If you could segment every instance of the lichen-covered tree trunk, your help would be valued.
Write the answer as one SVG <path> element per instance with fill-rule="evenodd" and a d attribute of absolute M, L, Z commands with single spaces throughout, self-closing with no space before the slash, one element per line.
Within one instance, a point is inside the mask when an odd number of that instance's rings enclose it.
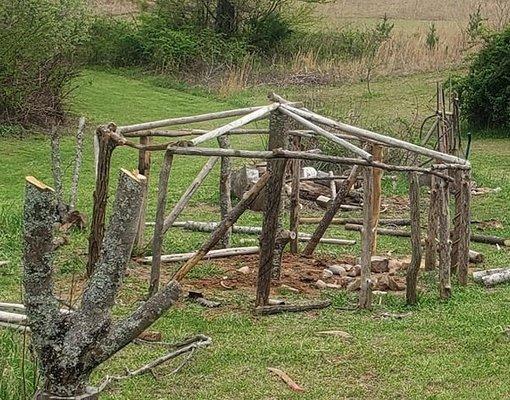
<path fill-rule="evenodd" d="M 96 367 L 114 354 L 135 338 L 175 302 L 180 292 L 178 283 L 172 282 L 156 295 L 123 320 L 116 322 L 112 321 L 111 310 L 129 260 L 136 233 L 145 182 L 143 175 L 136 176 L 122 169 L 112 214 L 101 248 L 99 260 L 84 292 L 81 306 L 76 311 L 60 314 L 58 302 L 52 293 L 53 283 L 52 274 L 53 232 L 55 199 L 54 190 L 33 178 L 27 177 L 24 219 L 24 254 L 23 258 L 24 274 L 25 303 L 35 351 L 41 368 L 42 386 L 38 396 L 43 399 L 55 396 L 78 398 L 87 398 L 90 394 L 87 390 L 89 376 Z"/>

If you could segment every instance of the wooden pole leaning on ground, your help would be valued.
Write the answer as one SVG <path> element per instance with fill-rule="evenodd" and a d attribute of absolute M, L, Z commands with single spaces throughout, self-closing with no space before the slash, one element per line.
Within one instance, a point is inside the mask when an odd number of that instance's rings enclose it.
<path fill-rule="evenodd" d="M 418 175 L 415 171 L 414 172 L 409 173 L 409 191 L 410 209 L 411 231 L 411 244 L 412 256 L 410 264 L 407 270 L 406 279 L 406 303 L 409 305 L 414 305 L 417 301 L 417 280 L 422 258 L 421 239 L 420 208 L 420 191 Z"/>
<path fill-rule="evenodd" d="M 96 177 L 95 188 L 93 196 L 93 208 L 88 248 L 88 259 L 86 269 L 88 278 L 93 274 L 96 263 L 99 259 L 101 244 L 104 236 L 105 228 L 105 220 L 108 192 L 108 188 L 110 168 L 112 153 L 116 146 L 116 142 L 110 138 L 110 133 L 116 129 L 114 123 L 107 126 L 100 126 L 97 130 L 95 139 L 98 144 L 96 166 Z"/>
<path fill-rule="evenodd" d="M 135 242 L 134 249 L 140 249 L 144 244 L 144 238 L 146 218 L 147 208 L 148 187 L 149 183 L 151 160 L 151 155 L 149 151 L 139 150 L 138 167 L 138 173 L 146 177 L 146 184 L 144 187 L 143 200 Z M 140 145 L 149 145 L 151 140 L 149 136 L 141 137 L 140 138 Z"/>
<path fill-rule="evenodd" d="M 308 256 L 312 255 L 320 240 L 330 225 L 334 217 L 344 202 L 352 187 L 356 181 L 358 173 L 360 167 L 355 164 L 352 168 L 348 178 L 344 181 L 340 187 L 336 197 L 331 203 L 328 208 L 319 224 L 316 228 L 310 240 L 304 250 L 302 255 Z"/>
<path fill-rule="evenodd" d="M 273 159 L 268 162 L 267 166 L 267 170 L 272 174 L 265 191 L 265 209 L 260 240 L 260 252 L 256 294 L 256 306 L 262 306 L 267 305 L 269 296 L 272 272 L 275 266 L 274 263 L 276 241 L 281 228 L 280 221 L 280 216 L 282 196 L 282 192 L 286 168 L 286 159 Z M 269 141 L 268 146 L 269 150 L 280 148 L 286 148 L 288 137 L 287 133 L 288 118 L 277 110 L 270 113 L 269 128 Z"/>
<path fill-rule="evenodd" d="M 302 162 L 298 159 L 294 159 L 292 162 L 292 179 L 291 186 L 290 209 L 290 223 L 289 230 L 295 233 L 295 238 L 291 238 L 290 243 L 290 249 L 293 254 L 297 254 L 298 250 L 299 221 L 300 205 L 300 194 L 299 196 L 301 168 Z M 293 136 L 293 150 L 297 151 L 301 151 L 301 138 L 298 136 Z"/>
<path fill-rule="evenodd" d="M 221 157 L 220 178 L 219 186 L 220 200 L 219 198 L 220 206 L 221 219 L 224 220 L 232 209 L 231 192 L 231 179 L 232 175 L 231 170 L 231 159 L 228 157 Z M 230 228 L 219 242 L 221 248 L 228 248 L 230 245 L 231 230 Z M 221 148 L 230 148 L 230 140 L 228 136 L 226 135 L 218 137 L 218 143 Z"/>
<path fill-rule="evenodd" d="M 377 246 L 377 228 L 379 223 L 381 204 L 381 194 L 382 190 L 381 185 L 382 180 L 383 170 L 378 168 L 374 168 L 373 173 L 373 195 L 372 200 L 373 216 L 373 220 L 374 234 L 372 252 L 375 253 Z M 383 147 L 375 143 L 372 147 L 372 155 L 374 161 L 382 162 L 383 156 Z"/>
<path fill-rule="evenodd" d="M 167 201 L 168 185 L 173 159 L 173 155 L 166 151 L 159 176 L 157 202 L 157 206 L 154 232 L 152 242 L 152 259 L 150 280 L 149 289 L 149 297 L 155 295 L 159 289 L 161 256 L 163 239 L 164 237 L 164 217 Z"/>
<path fill-rule="evenodd" d="M 363 172 L 364 174 L 363 189 L 363 221 L 362 240 L 361 263 L 361 281 L 358 304 L 359 308 L 364 309 L 371 308 L 372 302 L 371 260 L 372 256 L 373 243 L 375 232 L 375 228 L 373 224 L 373 204 L 371 204 L 373 197 L 373 167 L 365 167 Z"/>
<path fill-rule="evenodd" d="M 439 193 L 438 195 L 437 181 L 437 177 L 431 174 L 430 193 L 430 197 L 428 213 L 427 232 L 425 252 L 425 270 L 430 271 L 436 269 L 437 257 L 437 246 L 438 224 L 438 216 L 439 212 L 438 207 L 439 206 L 438 199 Z"/>
<path fill-rule="evenodd" d="M 231 228 L 247 208 L 249 208 L 256 199 L 260 192 L 270 180 L 271 174 L 270 172 L 266 172 L 243 196 L 241 200 L 229 213 L 225 219 L 220 223 L 212 233 L 209 238 L 201 247 L 192 258 L 187 261 L 175 274 L 172 279 L 178 282 L 182 280 L 193 267 L 204 258 L 207 254 L 221 239 Z"/>
<path fill-rule="evenodd" d="M 448 299 L 451 295 L 451 243 L 449 225 L 450 214 L 449 211 L 449 192 L 448 183 L 444 180 L 439 178 L 435 180 L 438 194 L 438 233 L 437 237 L 438 241 L 437 248 L 438 246 L 439 276 L 439 283 L 440 297 L 443 299 Z"/>

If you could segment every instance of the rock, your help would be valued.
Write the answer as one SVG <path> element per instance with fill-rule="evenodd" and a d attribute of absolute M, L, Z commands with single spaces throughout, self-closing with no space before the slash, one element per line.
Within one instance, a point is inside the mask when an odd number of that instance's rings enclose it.
<path fill-rule="evenodd" d="M 355 265 L 351 270 L 347 272 L 347 276 L 353 277 L 360 276 L 361 274 L 361 266 L 359 265 Z"/>
<path fill-rule="evenodd" d="M 378 273 L 389 272 L 389 260 L 387 257 L 379 256 L 372 256 L 371 261 L 371 271 L 375 273 Z"/>
<path fill-rule="evenodd" d="M 324 269 L 323 271 L 322 278 L 325 279 L 331 278 L 334 274 L 330 269 Z"/>
<path fill-rule="evenodd" d="M 387 275 L 383 275 L 378 278 L 374 284 L 373 289 L 378 291 L 382 291 L 384 292 L 390 289 L 390 286 L 388 281 L 389 277 Z"/>
<path fill-rule="evenodd" d="M 327 287 L 326 283 L 325 282 L 321 280 L 317 280 L 315 284 L 317 288 L 322 289 L 326 289 Z"/>
<path fill-rule="evenodd" d="M 374 290 L 372 293 L 375 295 L 386 295 L 387 293 L 386 291 Z"/>
<path fill-rule="evenodd" d="M 251 269 L 247 266 L 243 266 L 245 267 L 242 267 L 238 269 L 237 268 L 237 272 L 241 273 L 247 275 L 245 274 L 249 274 L 251 273 Z"/>
<path fill-rule="evenodd" d="M 389 269 L 391 272 L 395 272 L 401 270 L 405 270 L 408 268 L 409 264 L 409 260 L 405 260 L 391 259 L 388 264 L 389 268 Z"/>
<path fill-rule="evenodd" d="M 346 264 L 340 264 L 336 265 L 332 265 L 328 267 L 328 271 L 329 269 L 334 275 L 345 276 L 347 275 L 347 270 L 345 267 L 348 265 Z M 352 269 L 352 266 L 349 265 L 350 268 L 348 269 Z"/>
<path fill-rule="evenodd" d="M 284 305 L 285 303 L 285 301 L 280 299 L 270 299 L 272 298 L 268 299 L 268 304 L 271 305 Z"/>
<path fill-rule="evenodd" d="M 157 331 L 146 330 L 141 333 L 138 337 L 138 339 L 139 339 L 150 342 L 154 342 L 161 341 L 162 339 L 162 333 Z"/>
<path fill-rule="evenodd" d="M 362 279 L 358 278 L 347 285 L 347 290 L 350 291 L 356 291 L 360 289 L 361 284 L 361 280 Z"/>
<path fill-rule="evenodd" d="M 401 282 L 400 282 L 393 277 L 392 276 L 388 276 L 388 281 L 389 289 L 393 291 L 400 291 L 405 290 L 406 286 Z"/>
<path fill-rule="evenodd" d="M 280 289 L 285 290 L 287 290 L 294 293 L 299 293 L 299 289 L 289 286 L 285 284 L 282 284 L 280 287 Z"/>

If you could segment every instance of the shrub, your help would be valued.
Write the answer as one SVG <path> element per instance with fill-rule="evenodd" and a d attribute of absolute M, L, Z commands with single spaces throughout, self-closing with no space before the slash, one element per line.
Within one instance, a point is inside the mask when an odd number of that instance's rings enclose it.
<path fill-rule="evenodd" d="M 273 50 L 282 42 L 288 38 L 293 32 L 290 25 L 290 22 L 284 19 L 282 15 L 276 12 L 272 12 L 263 18 L 251 18 L 248 24 L 247 33 L 247 38 L 248 44 L 254 48 L 258 52 L 265 54 L 267 54 Z"/>
<path fill-rule="evenodd" d="M 510 127 L 510 25 L 504 31 L 494 34 L 488 38 L 483 48 L 476 54 L 471 63 L 467 76 L 459 79 L 456 85 L 460 95 L 463 112 L 471 124 L 477 127 L 487 127 L 491 128 Z"/>
<path fill-rule="evenodd" d="M 63 100 L 69 92 L 69 82 L 76 74 L 80 60 L 79 47 L 86 39 L 87 23 L 86 13 L 81 0 L 3 0 L 0 4 L 0 122 L 19 123 L 26 125 L 31 123 L 48 124 L 63 119 L 64 115 Z"/>
<path fill-rule="evenodd" d="M 90 38 L 87 44 L 87 58 L 89 63 L 98 65 L 129 66 L 140 64 L 143 50 L 138 38 L 137 33 L 136 25 L 132 22 L 121 19 L 112 18 L 96 17 L 92 22 L 90 26 L 89 33 Z"/>

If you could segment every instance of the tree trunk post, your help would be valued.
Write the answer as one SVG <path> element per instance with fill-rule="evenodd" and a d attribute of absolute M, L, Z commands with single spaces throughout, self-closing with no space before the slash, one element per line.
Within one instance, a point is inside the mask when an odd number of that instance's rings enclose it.
<path fill-rule="evenodd" d="M 337 212 L 339 211 L 341 206 L 345 201 L 352 187 L 356 181 L 360 166 L 354 165 L 352 168 L 348 178 L 342 183 L 335 199 L 331 202 L 322 219 L 316 228 L 310 240 L 303 251 L 303 255 L 308 256 L 312 255 L 320 240 L 330 225 Z"/>
<path fill-rule="evenodd" d="M 363 218 L 362 241 L 361 264 L 361 283 L 359 296 L 358 307 L 364 309 L 371 308 L 372 300 L 371 262 L 374 236 L 373 213 L 373 204 L 371 203 L 373 198 L 373 185 L 374 179 L 372 167 L 365 167 L 363 171 L 364 175 L 363 185 Z"/>
<path fill-rule="evenodd" d="M 151 161 L 151 155 L 150 151 L 142 150 L 139 150 L 138 167 L 138 173 L 146 177 L 146 185 L 144 186 L 144 190 L 142 202 L 142 205 L 137 233 L 135 241 L 135 249 L 141 249 L 144 244 L 144 238 L 146 218 L 147 208 L 147 202 L 149 186 L 149 182 Z M 150 136 L 140 136 L 140 144 L 145 146 L 150 144 L 151 138 Z"/>
<path fill-rule="evenodd" d="M 158 187 L 157 206 L 154 233 L 152 243 L 152 260 L 150 281 L 149 290 L 149 297 L 154 295 L 159 290 L 160 270 L 161 257 L 163 238 L 164 240 L 164 218 L 167 201 L 169 178 L 173 160 L 173 155 L 166 151 L 164 158 L 159 177 Z"/>
<path fill-rule="evenodd" d="M 231 161 L 230 157 L 221 157 L 220 178 L 219 188 L 220 196 L 220 207 L 221 219 L 224 220 L 228 215 L 232 208 L 231 193 Z M 232 230 L 230 228 L 220 240 L 219 243 L 221 248 L 228 248 L 230 245 L 231 234 Z M 230 149 L 230 140 L 228 135 L 225 135 L 218 137 L 219 148 Z"/>
<path fill-rule="evenodd" d="M 300 188 L 301 160 L 295 158 L 292 162 L 292 180 L 291 187 L 290 210 L 290 225 L 289 227 L 290 231 L 295 233 L 295 238 L 291 238 L 290 243 L 290 249 L 293 254 L 297 254 L 298 250 L 299 221 L 300 205 L 300 196 L 299 192 Z M 301 150 L 301 138 L 296 135 L 293 138 L 293 146 L 294 150 L 299 151 Z"/>
<path fill-rule="evenodd" d="M 438 196 L 438 242 L 439 278 L 440 297 L 443 299 L 449 298 L 451 294 L 451 243 L 449 225 L 449 221 L 450 217 L 449 212 L 449 192 L 447 180 L 440 178 L 435 179 Z"/>
<path fill-rule="evenodd" d="M 412 257 L 411 262 L 407 270 L 406 281 L 406 301 L 408 305 L 414 305 L 417 301 L 417 280 L 422 258 L 421 241 L 420 208 L 420 192 L 418 174 L 412 171 L 409 175 L 409 190 L 410 210 L 411 232 L 411 239 Z"/>
<path fill-rule="evenodd" d="M 429 271 L 436 269 L 437 257 L 437 241 L 438 219 L 438 194 L 437 181 L 438 177 L 431 175 L 429 210 L 428 211 L 427 234 L 425 256 L 425 269 Z"/>
<path fill-rule="evenodd" d="M 381 194 L 382 190 L 381 185 L 382 180 L 383 170 L 379 168 L 373 168 L 373 197 L 372 201 L 373 213 L 373 228 L 377 229 L 379 221 L 380 216 L 381 200 Z M 383 146 L 375 144 L 372 147 L 373 161 L 383 162 Z M 373 245 L 372 252 L 375 253 L 377 248 L 377 231 L 375 229 L 374 233 Z"/>
<path fill-rule="evenodd" d="M 96 134 L 96 139 L 99 145 L 97 158 L 95 190 L 93 196 L 93 209 L 91 225 L 91 231 L 89 236 L 88 255 L 88 259 L 86 269 L 88 278 L 94 273 L 95 265 L 99 259 L 100 247 L 104 236 L 106 208 L 108 196 L 108 188 L 111 159 L 115 146 L 115 141 L 111 139 L 110 132 L 116 129 L 115 125 L 111 124 L 108 126 L 102 126 L 97 129 Z"/>
<path fill-rule="evenodd" d="M 469 265 L 469 249 L 471 237 L 471 214 L 470 210 L 471 204 L 471 187 L 470 170 L 466 171 L 462 171 L 460 185 L 460 193 L 459 206 L 456 205 L 456 213 L 458 207 L 458 212 L 460 216 L 459 227 L 459 239 L 457 251 L 458 278 L 461 285 L 466 285 Z"/>
<path fill-rule="evenodd" d="M 260 250 L 259 265 L 257 283 L 256 306 L 262 306 L 267 305 L 270 290 L 271 278 L 274 267 L 275 246 L 278 235 L 281 228 L 280 219 L 282 200 L 282 191 L 286 168 L 286 159 L 271 159 L 267 165 L 267 170 L 272 174 L 265 189 L 266 197 L 266 202 L 261 234 L 260 239 Z M 269 138 L 268 149 L 287 148 L 288 134 L 288 117 L 284 116 L 280 111 L 276 110 L 270 113 L 269 126 Z"/>

